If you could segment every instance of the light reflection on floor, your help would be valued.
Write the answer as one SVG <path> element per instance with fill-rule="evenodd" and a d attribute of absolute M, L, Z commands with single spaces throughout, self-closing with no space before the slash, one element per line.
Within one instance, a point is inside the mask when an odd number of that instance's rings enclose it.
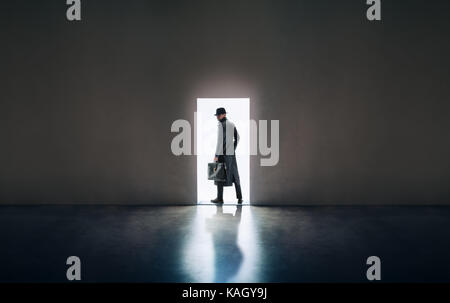
<path fill-rule="evenodd" d="M 249 206 L 215 206 L 199 205 L 196 214 L 191 225 L 192 229 L 186 241 L 183 256 L 183 269 L 187 275 L 191 277 L 191 282 L 253 282 L 258 275 L 258 267 L 259 254 L 254 223 L 252 219 L 250 208 Z"/>

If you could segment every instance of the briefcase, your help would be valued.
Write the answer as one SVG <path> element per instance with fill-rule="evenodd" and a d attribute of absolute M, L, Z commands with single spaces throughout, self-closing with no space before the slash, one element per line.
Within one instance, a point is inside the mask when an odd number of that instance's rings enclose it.
<path fill-rule="evenodd" d="M 222 182 L 225 182 L 226 180 L 226 170 L 225 163 L 214 162 L 212 163 L 208 163 L 208 179 L 211 180 Z"/>

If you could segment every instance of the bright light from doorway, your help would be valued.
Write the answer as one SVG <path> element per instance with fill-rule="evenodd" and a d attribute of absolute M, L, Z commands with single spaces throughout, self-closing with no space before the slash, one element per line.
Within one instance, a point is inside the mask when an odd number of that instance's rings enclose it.
<path fill-rule="evenodd" d="M 199 204 L 211 204 L 210 200 L 216 198 L 217 194 L 217 188 L 212 180 L 207 180 L 207 164 L 213 161 L 217 140 L 217 128 L 218 122 L 215 115 L 216 108 L 223 107 L 226 109 L 228 119 L 235 124 L 240 137 L 240 141 L 236 150 L 236 156 L 240 179 L 244 203 L 249 204 L 250 194 L 250 158 L 250 98 L 199 98 L 197 101 L 197 128 L 196 135 L 197 141 L 196 145 L 197 157 L 197 199 Z M 232 187 L 224 187 L 224 203 L 236 203 L 236 193 L 233 185 Z"/>

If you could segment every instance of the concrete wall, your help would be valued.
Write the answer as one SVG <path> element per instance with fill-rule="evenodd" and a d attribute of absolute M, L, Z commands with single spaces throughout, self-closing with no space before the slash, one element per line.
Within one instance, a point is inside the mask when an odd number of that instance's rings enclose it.
<path fill-rule="evenodd" d="M 382 23 L 371 23 L 365 19 L 366 4 L 364 0 L 344 1 L 207 0 L 183 1 L 82 1 L 82 21 L 69 23 L 65 18 L 65 1 L 3 1 L 0 5 L 0 187 L 0 204 L 63 203 L 191 204 L 196 202 L 196 157 L 176 157 L 171 154 L 171 123 L 177 119 L 193 120 L 197 97 L 251 97 L 251 119 L 280 120 L 280 161 L 276 167 L 259 167 L 259 157 L 251 158 L 251 200 L 258 204 L 448 204 L 450 200 L 450 114 L 449 1 L 383 1 Z"/>

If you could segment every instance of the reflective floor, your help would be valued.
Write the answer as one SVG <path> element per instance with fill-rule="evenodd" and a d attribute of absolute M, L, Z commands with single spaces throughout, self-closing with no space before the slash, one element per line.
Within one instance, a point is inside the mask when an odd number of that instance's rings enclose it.
<path fill-rule="evenodd" d="M 366 282 L 366 258 L 375 254 L 382 259 L 382 280 L 386 282 L 450 282 L 450 207 L 273 207 L 200 205 L 173 207 L 79 206 L 44 206 L 0 207 L 0 281 L 21 282 L 66 282 L 67 256 L 79 256 L 82 264 L 82 282 L 98 282 Z"/>
<path fill-rule="evenodd" d="M 183 250 L 183 269 L 190 277 L 190 281 L 195 282 L 221 282 L 248 281 L 256 282 L 259 276 L 258 271 L 258 263 L 259 257 L 257 235 L 253 222 L 249 206 L 226 206 L 197 206 L 195 219 L 192 225 L 192 231 L 189 235 Z"/>

